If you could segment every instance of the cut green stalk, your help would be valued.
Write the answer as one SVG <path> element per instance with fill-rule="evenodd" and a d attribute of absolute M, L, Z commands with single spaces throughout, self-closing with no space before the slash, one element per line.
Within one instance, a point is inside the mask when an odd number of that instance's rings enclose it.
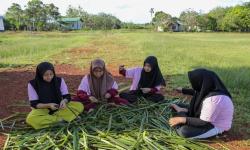
<path fill-rule="evenodd" d="M 110 131 L 112 122 L 112 114 L 111 114 L 109 119 L 108 130 L 107 128 L 107 133 Z"/>
<path fill-rule="evenodd" d="M 171 111 L 168 106 L 172 101 L 165 101 L 158 103 L 153 103 L 142 99 L 134 106 L 125 106 L 110 108 L 109 105 L 101 105 L 94 111 L 88 114 L 85 113 L 81 114 L 81 119 L 73 121 L 67 124 L 61 123 L 55 125 L 49 128 L 40 130 L 34 130 L 30 128 L 26 128 L 21 130 L 13 128 L 14 130 L 10 132 L 9 140 L 6 143 L 6 149 L 43 149 L 86 149 L 84 150 L 93 149 L 119 149 L 121 150 L 128 149 L 132 150 L 147 149 L 212 149 L 205 144 L 201 144 L 200 142 L 182 138 L 176 135 L 173 129 L 167 124 L 167 120 L 171 117 Z M 9 124 L 13 123 L 13 120 L 8 120 Z M 15 126 L 19 125 L 17 121 Z"/>
<path fill-rule="evenodd" d="M 74 129 L 73 136 L 73 149 L 75 150 L 79 150 L 79 138 L 78 131 L 75 127 Z"/>

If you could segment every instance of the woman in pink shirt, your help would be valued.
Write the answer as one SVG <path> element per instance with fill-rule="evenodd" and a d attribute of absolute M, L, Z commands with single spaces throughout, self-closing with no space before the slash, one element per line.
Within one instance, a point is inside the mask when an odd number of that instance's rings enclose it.
<path fill-rule="evenodd" d="M 128 101 L 132 103 L 136 101 L 139 97 L 143 97 L 147 99 L 148 100 L 156 102 L 160 101 L 164 99 L 164 96 L 160 93 L 160 89 L 165 87 L 166 85 L 165 81 L 159 68 L 157 58 L 154 56 L 150 56 L 146 58 L 144 62 L 143 67 L 139 67 L 127 69 L 124 68 L 124 66 L 120 66 L 119 71 L 119 73 L 127 78 L 131 78 L 133 79 L 131 87 L 129 92 L 124 92 L 120 94 L 120 98 L 121 97 L 128 100 Z"/>
<path fill-rule="evenodd" d="M 69 122 L 76 118 L 83 110 L 83 105 L 78 102 L 70 102 L 71 98 L 66 85 L 64 79 L 56 76 L 54 68 L 52 64 L 48 62 L 43 62 L 38 65 L 36 69 L 36 74 L 35 79 L 31 80 L 28 84 L 28 94 L 30 103 L 32 110 L 27 117 L 26 122 L 34 128 L 37 129 L 45 128 L 63 120 Z"/>
<path fill-rule="evenodd" d="M 118 86 L 113 77 L 110 73 L 106 70 L 105 63 L 102 59 L 96 59 L 91 62 L 90 71 L 90 73 L 84 77 L 83 78 L 78 88 L 77 96 L 72 100 L 77 101 L 78 101 L 83 103 L 84 105 L 85 111 L 90 111 L 94 109 L 98 103 L 103 103 L 107 102 L 109 103 L 113 103 L 117 105 L 127 105 L 128 101 L 119 97 L 118 94 Z"/>
<path fill-rule="evenodd" d="M 189 108 L 183 108 L 175 104 L 170 105 L 178 114 L 174 117 L 170 118 L 169 124 L 174 127 L 179 135 L 188 138 L 192 138 L 201 139 L 211 137 L 229 130 L 231 127 L 233 117 L 233 113 L 234 109 L 230 94 L 218 76 L 214 72 L 204 69 L 198 69 L 188 72 L 189 80 L 193 89 L 177 88 L 177 91 L 181 92 L 184 94 L 188 94 L 193 96 Z"/>

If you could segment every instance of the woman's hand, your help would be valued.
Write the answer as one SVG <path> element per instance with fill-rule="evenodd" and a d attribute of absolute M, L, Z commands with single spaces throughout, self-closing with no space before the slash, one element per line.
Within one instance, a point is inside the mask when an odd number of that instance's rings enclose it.
<path fill-rule="evenodd" d="M 142 92 L 145 94 L 150 92 L 151 90 L 151 88 L 141 88 Z"/>
<path fill-rule="evenodd" d="M 119 71 L 120 71 L 125 69 L 125 66 L 124 65 L 120 65 L 119 67 Z"/>
<path fill-rule="evenodd" d="M 182 87 L 178 87 L 175 89 L 178 93 L 182 93 Z"/>
<path fill-rule="evenodd" d="M 48 103 L 49 108 L 52 110 L 57 110 L 59 107 L 59 105 L 55 103 Z"/>
<path fill-rule="evenodd" d="M 169 122 L 170 126 L 175 126 L 181 124 L 185 124 L 186 122 L 186 117 L 173 117 L 169 119 Z"/>
<path fill-rule="evenodd" d="M 111 94 L 107 93 L 105 95 L 106 100 L 107 99 L 111 98 Z"/>
<path fill-rule="evenodd" d="M 60 103 L 60 107 L 58 108 L 62 109 L 65 109 L 68 102 L 68 100 L 67 99 L 63 99 Z"/>
<path fill-rule="evenodd" d="M 188 112 L 188 109 L 179 107 L 178 105 L 174 104 L 170 104 L 171 109 L 172 108 L 177 112 Z"/>
<path fill-rule="evenodd" d="M 89 98 L 92 103 L 98 103 L 98 101 L 94 96 L 90 96 Z"/>
<path fill-rule="evenodd" d="M 119 106 L 114 103 L 107 103 L 111 106 L 114 106 L 116 107 Z"/>

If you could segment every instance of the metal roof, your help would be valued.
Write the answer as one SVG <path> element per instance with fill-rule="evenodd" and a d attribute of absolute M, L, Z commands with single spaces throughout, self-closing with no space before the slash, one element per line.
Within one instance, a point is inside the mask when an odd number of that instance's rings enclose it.
<path fill-rule="evenodd" d="M 81 18 L 79 17 L 75 17 L 77 18 L 61 18 L 60 22 L 61 21 L 66 22 L 72 22 L 81 21 Z"/>

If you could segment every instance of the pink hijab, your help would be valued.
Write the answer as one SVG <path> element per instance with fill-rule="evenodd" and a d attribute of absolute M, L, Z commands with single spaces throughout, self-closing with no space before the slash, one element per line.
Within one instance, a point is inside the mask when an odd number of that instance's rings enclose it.
<path fill-rule="evenodd" d="M 88 80 L 91 93 L 94 97 L 100 100 L 101 100 L 105 99 L 105 95 L 107 92 L 107 91 L 111 89 L 114 83 L 114 79 L 112 75 L 106 70 L 105 63 L 102 59 L 96 59 L 91 62 L 90 70 L 90 74 L 88 76 Z M 95 77 L 93 72 L 95 68 L 99 68 L 103 70 L 103 74 L 102 77 L 98 78 Z"/>

